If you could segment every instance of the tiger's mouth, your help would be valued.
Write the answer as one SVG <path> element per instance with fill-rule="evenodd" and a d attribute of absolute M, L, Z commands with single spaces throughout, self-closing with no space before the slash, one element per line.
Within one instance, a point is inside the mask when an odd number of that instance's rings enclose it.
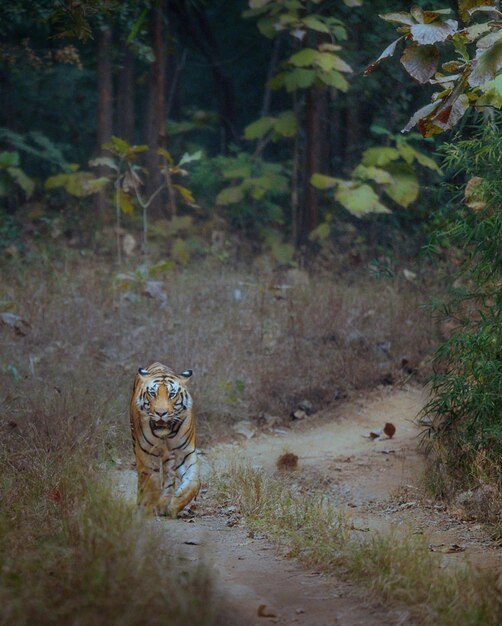
<path fill-rule="evenodd" d="M 153 432 L 168 431 L 170 426 L 171 426 L 170 420 L 166 421 L 162 420 L 156 421 L 152 419 L 150 419 L 150 427 Z"/>

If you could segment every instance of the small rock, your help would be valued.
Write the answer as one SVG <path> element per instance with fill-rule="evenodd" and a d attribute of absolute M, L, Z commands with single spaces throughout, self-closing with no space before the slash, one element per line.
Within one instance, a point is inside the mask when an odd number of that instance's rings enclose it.
<path fill-rule="evenodd" d="M 314 411 L 313 405 L 311 401 L 305 399 L 298 403 L 297 408 L 300 410 L 304 411 L 307 415 L 311 415 Z"/>
<path fill-rule="evenodd" d="M 150 280 L 145 282 L 145 286 L 143 290 L 143 295 L 144 295 L 158 301 L 161 307 L 166 306 L 168 298 L 162 281 L 154 281 Z"/>
<path fill-rule="evenodd" d="M 252 438 L 255 434 L 255 428 L 249 420 L 242 420 L 233 425 L 234 431 L 238 434 L 243 435 L 247 439 Z"/>
<path fill-rule="evenodd" d="M 297 410 L 291 413 L 291 419 L 294 420 L 301 420 L 307 417 L 307 413 L 305 411 L 297 409 Z"/>
<path fill-rule="evenodd" d="M 304 614 L 305 612 L 306 611 L 302 608 L 297 608 L 295 612 L 297 613 L 295 614 Z"/>

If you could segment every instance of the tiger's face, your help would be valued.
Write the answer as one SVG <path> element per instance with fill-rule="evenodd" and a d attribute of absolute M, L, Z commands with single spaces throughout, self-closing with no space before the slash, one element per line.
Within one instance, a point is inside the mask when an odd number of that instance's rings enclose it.
<path fill-rule="evenodd" d="M 187 416 L 192 406 L 192 400 L 184 381 L 192 375 L 192 370 L 185 370 L 179 377 L 174 375 L 153 375 L 141 368 L 138 373 L 143 380 L 141 391 L 136 401 L 144 421 L 148 423 L 149 428 L 156 437 L 166 437 L 175 430 Z"/>

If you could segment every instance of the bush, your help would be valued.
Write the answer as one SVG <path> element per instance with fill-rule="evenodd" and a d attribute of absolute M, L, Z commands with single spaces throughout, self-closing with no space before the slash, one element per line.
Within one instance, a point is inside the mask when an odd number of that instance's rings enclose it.
<path fill-rule="evenodd" d="M 465 173 L 467 183 L 460 188 L 464 195 L 465 204 L 452 215 L 439 235 L 443 242 L 455 245 L 466 252 L 449 301 L 440 307 L 454 326 L 452 334 L 439 348 L 436 354 L 436 372 L 432 379 L 432 398 L 423 411 L 434 417 L 430 430 L 431 468 L 437 493 L 449 495 L 460 488 L 479 487 L 487 482 L 502 490 L 502 420 L 500 412 L 500 399 L 502 395 L 502 325 L 501 313 L 502 297 L 502 165 L 501 161 L 502 141 L 500 127 L 487 125 L 471 139 L 445 145 L 446 165 L 456 177 Z"/>

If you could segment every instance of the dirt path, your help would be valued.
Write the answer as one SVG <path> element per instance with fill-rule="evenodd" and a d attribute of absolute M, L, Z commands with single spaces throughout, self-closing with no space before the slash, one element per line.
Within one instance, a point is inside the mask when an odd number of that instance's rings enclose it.
<path fill-rule="evenodd" d="M 502 566 L 501 550 L 497 550 L 484 535 L 479 525 L 462 519 L 444 507 L 420 498 L 416 484 L 423 462 L 416 450 L 418 432 L 412 421 L 425 401 L 419 388 L 395 391 L 382 390 L 357 401 L 344 403 L 334 411 L 328 411 L 292 424 L 290 428 L 279 428 L 242 441 L 219 445 L 207 450 L 204 456 L 204 472 L 221 471 L 228 462 L 246 462 L 267 472 L 274 472 L 277 457 L 288 450 L 299 456 L 298 469 L 290 473 L 293 484 L 307 485 L 324 490 L 353 521 L 355 527 L 367 532 L 392 528 L 425 534 L 441 552 L 450 545 L 461 545 L 462 553 L 444 554 L 445 563 L 460 561 L 467 554 L 480 565 L 488 567 Z M 242 527 L 229 525 L 228 517 L 221 513 L 176 520 L 154 520 L 166 529 L 166 535 L 176 547 L 177 558 L 183 561 L 205 561 L 216 571 L 217 592 L 230 613 L 228 623 L 243 626 L 268 623 L 303 626 L 381 626 L 408 622 L 406 615 L 379 605 L 365 596 L 364 591 L 336 578 L 309 571 L 293 561 L 281 558 L 270 544 L 259 536 L 249 537 Z M 373 441 L 365 437 L 372 429 L 382 427 L 386 421 L 396 425 L 396 435 L 391 439 Z M 135 492 L 135 472 L 119 472 L 120 490 L 130 499 Z M 259 605 L 266 605 L 269 616 L 258 617 Z"/>

